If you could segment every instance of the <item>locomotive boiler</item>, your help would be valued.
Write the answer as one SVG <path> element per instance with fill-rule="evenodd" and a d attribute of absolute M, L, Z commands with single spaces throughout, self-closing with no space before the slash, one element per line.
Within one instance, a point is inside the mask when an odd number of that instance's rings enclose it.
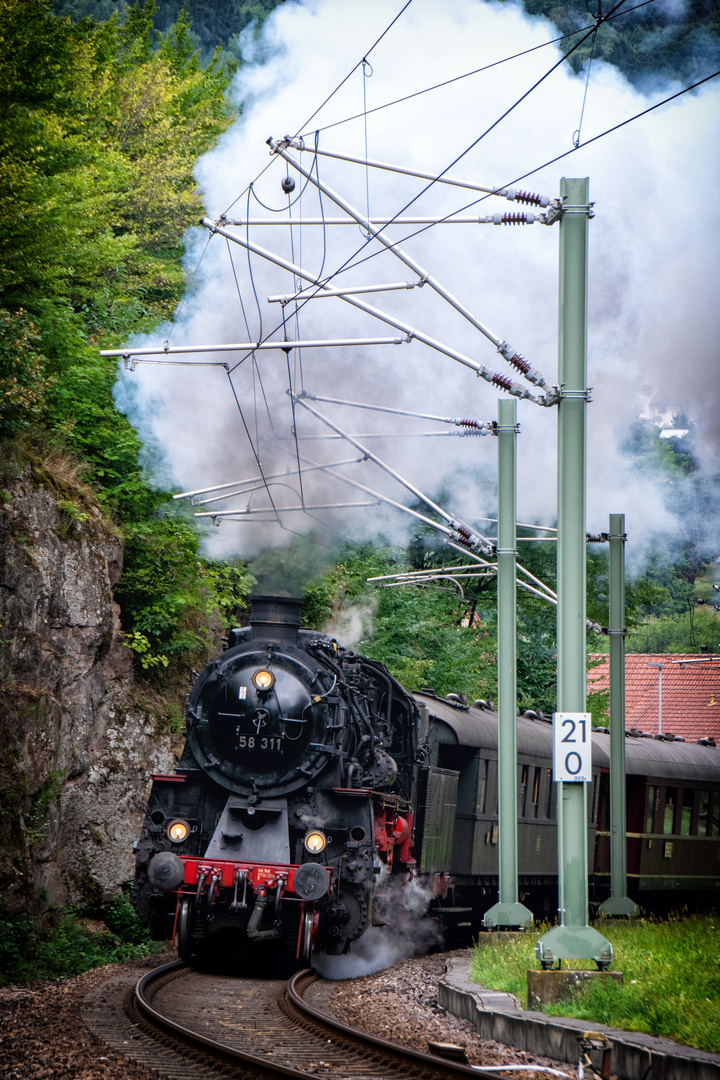
<path fill-rule="evenodd" d="M 329 954 L 343 953 L 370 925 L 379 876 L 408 874 L 416 865 L 411 852 L 420 715 L 416 704 L 381 664 L 359 657 L 322 634 L 300 628 L 301 601 L 282 598 L 254 597 L 250 626 L 231 633 L 227 650 L 205 668 L 192 689 L 186 711 L 186 745 L 175 774 L 154 777 L 142 833 L 136 848 L 135 905 L 157 940 L 176 936 L 180 957 L 187 958 L 214 945 L 274 943 L 306 964 L 316 944 Z"/>

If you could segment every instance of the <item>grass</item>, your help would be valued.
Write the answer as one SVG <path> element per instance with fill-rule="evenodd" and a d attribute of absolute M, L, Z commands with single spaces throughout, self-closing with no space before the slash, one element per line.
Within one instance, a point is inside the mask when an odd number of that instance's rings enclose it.
<path fill-rule="evenodd" d="M 0 986 L 39 979 L 75 976 L 94 967 L 131 960 L 163 949 L 165 945 L 150 940 L 146 930 L 141 925 L 127 897 L 121 893 L 105 912 L 102 920 L 85 918 L 73 910 L 56 911 L 44 919 L 23 915 L 10 919 L 0 917 Z"/>
<path fill-rule="evenodd" d="M 666 921 L 648 919 L 631 923 L 607 920 L 594 925 L 612 943 L 614 954 L 612 969 L 624 973 L 623 986 L 609 980 L 593 981 L 575 997 L 544 1008 L 548 1015 L 573 1017 L 625 1030 L 640 1031 L 672 1039 L 689 1046 L 720 1053 L 720 914 L 703 916 L 672 916 Z M 548 927 L 540 927 L 522 938 L 476 947 L 472 957 L 471 977 L 483 986 L 514 993 L 524 1005 L 527 994 L 527 969 L 538 967 L 533 947 Z M 595 969 L 591 961 L 564 961 L 563 966 L 572 969 Z"/>

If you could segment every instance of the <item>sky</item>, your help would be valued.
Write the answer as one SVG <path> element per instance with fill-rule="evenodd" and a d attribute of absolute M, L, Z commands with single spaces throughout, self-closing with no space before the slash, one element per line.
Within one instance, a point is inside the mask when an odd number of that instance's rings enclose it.
<path fill-rule="evenodd" d="M 713 81 L 600 139 L 594 138 L 683 88 L 659 84 L 643 95 L 609 65 L 594 61 L 588 82 L 560 61 L 556 27 L 513 4 L 488 4 L 475 0 L 416 0 L 387 28 L 403 4 L 379 0 L 312 0 L 279 5 L 256 40 L 245 34 L 242 65 L 232 91 L 243 114 L 196 167 L 208 219 L 273 219 L 275 223 L 227 228 L 337 288 L 435 279 L 496 336 L 509 342 L 552 386 L 557 380 L 558 226 L 392 225 L 387 233 L 413 261 L 410 268 L 353 224 L 299 225 L 299 219 L 348 217 L 275 154 L 266 140 L 301 135 L 308 150 L 293 156 L 363 215 L 441 217 L 461 211 L 476 216 L 534 209 L 500 198 L 313 154 L 312 148 L 381 161 L 490 188 L 512 186 L 556 198 L 562 177 L 588 177 L 595 215 L 589 225 L 588 428 L 587 530 L 607 530 L 609 513 L 626 514 L 629 564 L 639 566 L 657 536 L 679 527 L 665 507 L 666 485 L 640 477 L 621 448 L 629 428 L 650 396 L 694 420 L 704 468 L 712 469 L 720 440 L 720 309 L 717 284 L 718 218 L 712 198 L 718 192 L 720 85 Z M 256 352 L 192 354 L 201 366 L 142 365 L 119 374 L 115 398 L 147 440 L 146 464 L 158 481 L 187 491 L 265 474 L 276 508 L 299 505 L 298 457 L 328 463 L 361 456 L 348 442 L 315 438 L 334 433 L 297 406 L 294 420 L 287 386 L 317 395 L 481 422 L 496 421 L 501 393 L 459 362 L 415 340 L 398 344 Z M 136 347 L 278 340 L 332 340 L 405 336 L 335 297 L 309 300 L 297 315 L 266 297 L 294 293 L 293 274 L 203 228 L 188 233 L 185 260 L 190 286 L 173 325 L 132 343 Z M 493 538 L 495 503 L 497 443 L 493 437 L 456 438 L 457 427 L 336 405 L 312 403 L 442 508 Z M 261 520 L 225 521 L 207 540 L 210 554 L 249 556 L 312 529 L 321 536 L 406 538 L 413 521 L 387 505 L 281 514 L 285 530 Z M 479 330 L 426 285 L 365 296 L 361 299 L 535 393 Z M 556 515 L 556 409 L 518 401 L 518 520 L 552 525 Z M 303 474 L 302 494 L 307 506 L 374 500 L 317 470 Z M 339 467 L 341 474 L 408 506 L 415 497 L 370 460 Z M 267 508 L 268 492 L 262 489 L 196 509 Z M 571 150 L 579 128 L 580 148 L 555 164 L 544 164 Z M 288 174 L 297 182 L 289 197 L 280 184 Z M 217 361 L 236 366 L 230 378 Z"/>

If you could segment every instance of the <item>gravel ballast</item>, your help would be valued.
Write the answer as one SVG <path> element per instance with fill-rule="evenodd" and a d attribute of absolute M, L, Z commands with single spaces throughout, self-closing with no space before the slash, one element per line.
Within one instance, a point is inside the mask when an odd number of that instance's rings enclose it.
<path fill-rule="evenodd" d="M 155 1075 L 97 1043 L 81 1019 L 84 997 L 110 977 L 122 972 L 142 972 L 174 958 L 172 954 L 92 970 L 76 977 L 0 989 L 0 1074 L 11 1080 L 148 1080 Z M 469 1063 L 488 1066 L 535 1064 L 547 1064 L 575 1078 L 578 1073 L 566 1065 L 538 1060 L 489 1040 L 480 1040 L 471 1024 L 448 1015 L 438 1006 L 437 989 L 448 955 L 465 955 L 461 952 L 404 960 L 381 972 L 336 982 L 329 996 L 331 1009 L 339 1019 L 374 1034 L 425 1051 L 430 1041 L 464 1046 Z M 507 1074 L 519 1080 L 537 1080 L 539 1074 L 521 1070 Z"/>

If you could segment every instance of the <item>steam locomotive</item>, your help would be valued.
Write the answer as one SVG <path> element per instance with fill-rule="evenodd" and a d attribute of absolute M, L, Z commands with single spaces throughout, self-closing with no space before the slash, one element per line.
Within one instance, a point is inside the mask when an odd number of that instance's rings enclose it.
<path fill-rule="evenodd" d="M 158 939 L 176 936 L 181 958 L 203 950 L 213 938 L 277 943 L 307 963 L 317 942 L 330 955 L 345 951 L 371 924 L 376 882 L 381 873 L 406 876 L 417 866 L 412 854 L 418 752 L 423 739 L 417 705 L 381 665 L 355 655 L 325 636 L 300 628 L 301 601 L 256 596 L 249 627 L 232 632 L 225 652 L 206 667 L 192 688 L 186 712 L 186 746 L 176 771 L 172 776 L 155 776 L 136 857 L 135 906 Z"/>
<path fill-rule="evenodd" d="M 487 701 L 468 706 L 457 694 L 441 700 L 431 690 L 409 695 L 381 664 L 357 655 L 326 636 L 300 627 L 300 600 L 255 596 L 249 626 L 231 633 L 226 651 L 208 665 L 195 683 L 186 706 L 186 747 L 174 774 L 155 776 L 136 854 L 135 907 L 156 940 L 175 938 L 181 958 L 232 949 L 274 951 L 308 965 L 316 947 L 330 955 L 346 952 L 370 925 L 394 920 L 388 898 L 418 873 L 423 875 L 434 915 L 449 938 L 481 929 L 483 915 L 497 897 L 497 715 Z M 627 739 L 629 894 L 649 908 L 668 895 L 678 901 L 715 895 L 720 887 L 720 751 L 716 747 Z M 517 720 L 520 897 L 536 915 L 554 914 L 557 903 L 557 868 L 551 723 L 532 711 Z M 588 829 L 592 894 L 597 901 L 609 893 L 608 735 L 594 735 Z"/>

